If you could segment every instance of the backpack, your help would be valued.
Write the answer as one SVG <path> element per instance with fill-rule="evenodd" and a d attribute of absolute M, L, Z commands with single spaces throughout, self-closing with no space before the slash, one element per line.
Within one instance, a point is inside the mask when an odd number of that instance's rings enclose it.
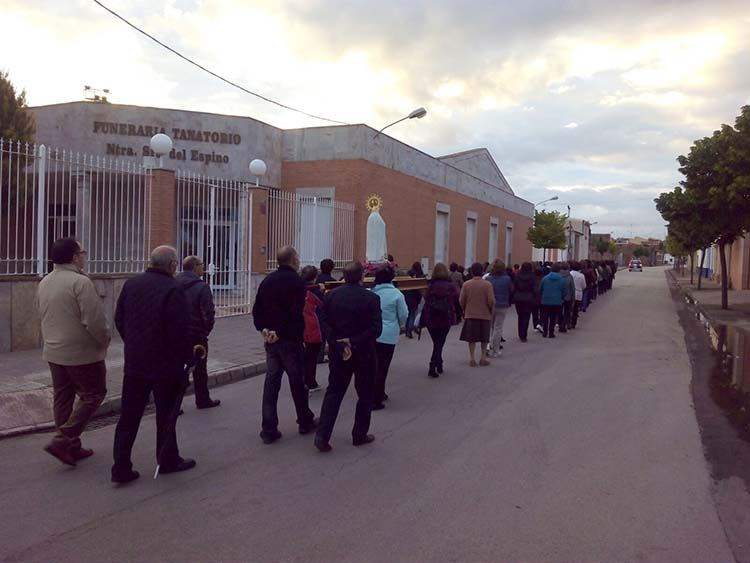
<path fill-rule="evenodd" d="M 448 316 L 450 313 L 450 304 L 448 295 L 436 295 L 433 293 L 431 293 L 428 305 L 430 309 L 430 313 L 437 316 Z"/>

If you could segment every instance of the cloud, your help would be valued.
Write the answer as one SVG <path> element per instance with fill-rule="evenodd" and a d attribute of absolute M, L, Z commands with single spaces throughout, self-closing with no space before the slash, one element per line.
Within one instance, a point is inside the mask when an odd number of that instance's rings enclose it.
<path fill-rule="evenodd" d="M 574 122 L 570 122 L 563 126 L 563 127 L 567 129 L 574 129 L 578 127 L 578 123 Z"/>

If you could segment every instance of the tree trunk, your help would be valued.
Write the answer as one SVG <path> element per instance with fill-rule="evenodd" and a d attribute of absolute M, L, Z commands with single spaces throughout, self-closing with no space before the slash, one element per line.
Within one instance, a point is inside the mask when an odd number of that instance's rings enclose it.
<path fill-rule="evenodd" d="M 692 251 L 690 254 L 690 284 L 693 285 L 694 281 L 694 254 Z"/>
<path fill-rule="evenodd" d="M 728 291 L 727 268 L 725 248 L 725 241 L 722 237 L 719 242 L 719 248 L 721 268 L 721 307 L 724 311 L 728 309 Z"/>
<path fill-rule="evenodd" d="M 701 284 L 702 272 L 704 266 L 705 256 L 706 254 L 705 249 L 703 249 L 700 264 L 699 270 L 698 285 L 698 290 L 702 289 L 701 288 Z"/>

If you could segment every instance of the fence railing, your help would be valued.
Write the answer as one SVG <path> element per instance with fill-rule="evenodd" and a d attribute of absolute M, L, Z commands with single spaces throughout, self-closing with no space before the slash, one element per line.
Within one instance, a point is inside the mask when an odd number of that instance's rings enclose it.
<path fill-rule="evenodd" d="M 142 271 L 147 260 L 150 244 L 149 238 L 151 214 L 151 172 L 132 163 L 68 151 L 0 139 L 0 275 L 43 275 L 50 270 L 49 251 L 55 239 L 70 236 L 76 237 L 87 251 L 88 271 L 93 274 L 132 273 Z"/>
<path fill-rule="evenodd" d="M 252 194 L 246 183 L 231 180 L 208 177 L 178 170 L 176 175 L 177 189 L 176 203 L 177 249 L 181 257 L 195 255 L 202 259 L 205 265 L 205 277 L 212 289 L 218 317 L 250 313 L 252 304 L 251 250 L 252 246 Z"/>
<path fill-rule="evenodd" d="M 286 245 L 294 246 L 299 253 L 301 265 L 312 264 L 317 266 L 322 259 L 331 258 L 337 267 L 342 267 L 353 258 L 355 223 L 355 209 L 352 204 L 336 201 L 331 197 L 321 197 L 273 190 L 269 193 L 268 208 L 268 256 L 267 267 L 269 271 L 276 268 L 275 251 Z"/>

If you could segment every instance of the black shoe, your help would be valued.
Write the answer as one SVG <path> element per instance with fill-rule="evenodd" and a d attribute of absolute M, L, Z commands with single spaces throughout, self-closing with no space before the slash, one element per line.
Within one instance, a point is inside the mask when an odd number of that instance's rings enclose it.
<path fill-rule="evenodd" d="M 555 334 L 553 333 L 552 332 L 549 336 L 549 338 L 555 338 Z"/>
<path fill-rule="evenodd" d="M 548 338 L 548 334 L 546 333 L 542 333 L 543 338 Z"/>
<path fill-rule="evenodd" d="M 374 411 L 382 410 L 385 409 L 385 404 L 381 402 L 382 403 L 377 403 L 373 405 L 371 410 Z"/>
<path fill-rule="evenodd" d="M 442 365 L 438 365 L 436 368 L 437 373 L 440 375 L 444 374 L 443 373 L 443 367 Z"/>
<path fill-rule="evenodd" d="M 501 336 L 500 342 L 503 343 L 507 341 L 502 337 Z"/>
<path fill-rule="evenodd" d="M 160 468 L 159 473 L 162 474 L 167 474 L 185 471 L 192 469 L 196 466 L 195 460 L 187 458 L 189 459 L 181 459 L 175 464 L 171 464 Z"/>
<path fill-rule="evenodd" d="M 178 416 L 180 416 L 184 415 L 184 410 L 182 409 L 180 409 L 178 413 Z"/>
<path fill-rule="evenodd" d="M 435 366 L 431 365 L 430 365 L 428 373 L 428 377 L 435 378 L 439 377 L 439 375 L 437 371 Z"/>
<path fill-rule="evenodd" d="M 352 442 L 354 446 L 360 446 L 368 444 L 373 442 L 375 439 L 374 435 L 370 434 L 368 434 L 362 438 L 357 438 L 353 439 L 353 442 Z"/>
<path fill-rule="evenodd" d="M 135 471 L 131 469 L 126 472 L 112 471 L 111 477 L 111 481 L 114 483 L 123 484 L 131 482 L 139 478 L 140 475 L 138 471 Z"/>
<path fill-rule="evenodd" d="M 264 444 L 268 445 L 274 443 L 282 437 L 282 433 L 277 430 L 269 434 L 261 431 L 260 436 Z"/>
<path fill-rule="evenodd" d="M 384 399 L 382 400 L 387 401 L 389 400 L 389 396 L 386 394 L 384 394 Z"/>
<path fill-rule="evenodd" d="M 319 427 L 320 422 L 319 418 L 315 417 L 309 425 L 299 427 L 299 434 L 305 435 L 315 430 Z"/>
<path fill-rule="evenodd" d="M 527 342 L 527 338 L 523 337 L 525 338 L 520 338 L 520 341 L 524 343 Z"/>
<path fill-rule="evenodd" d="M 331 452 L 332 448 L 328 442 L 321 441 L 316 439 L 314 442 L 315 447 L 321 452 L 324 453 Z"/>
<path fill-rule="evenodd" d="M 208 409 L 212 408 L 217 407 L 221 404 L 221 400 L 209 400 L 209 402 L 205 404 L 197 405 L 196 404 L 197 409 Z"/>

